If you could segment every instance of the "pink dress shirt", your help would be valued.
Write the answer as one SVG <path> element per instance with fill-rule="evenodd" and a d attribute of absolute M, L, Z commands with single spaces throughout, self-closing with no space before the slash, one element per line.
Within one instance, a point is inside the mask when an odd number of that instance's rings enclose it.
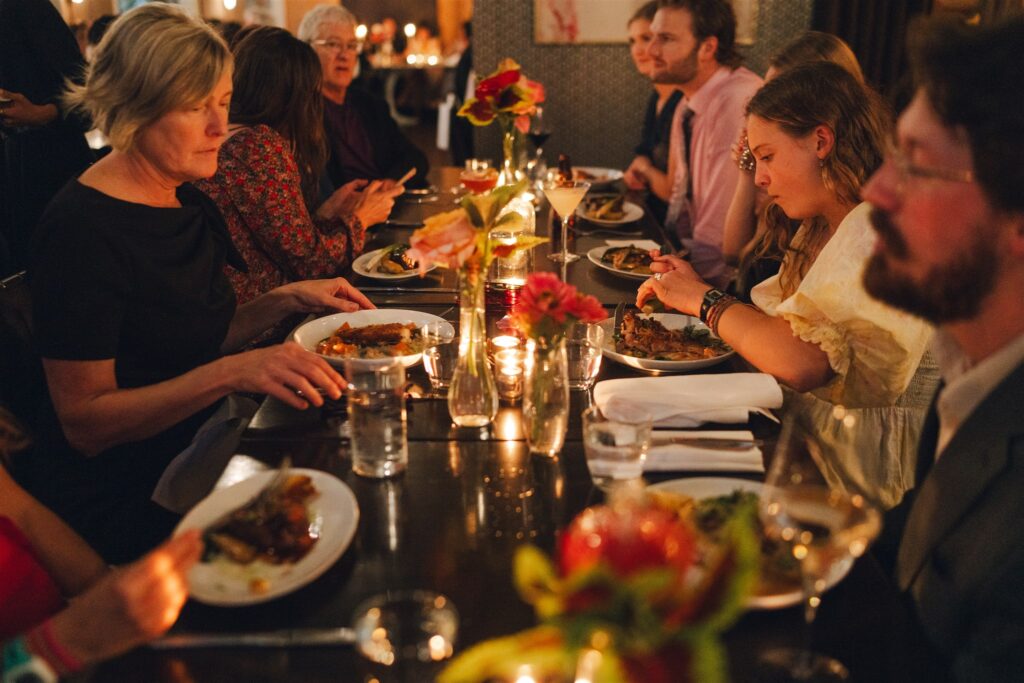
<path fill-rule="evenodd" d="M 721 255 L 725 219 L 736 185 L 739 171 L 731 156 L 730 149 L 744 125 L 744 112 L 748 101 L 763 83 L 761 78 L 744 67 L 733 69 L 723 66 L 690 98 L 684 97 L 676 109 L 672 124 L 669 155 L 673 166 L 672 190 L 666 224 L 676 228 L 691 254 L 691 263 L 698 274 L 714 286 L 724 287 L 733 274 Z M 683 116 L 688 109 L 693 111 L 690 159 L 685 159 L 682 125 Z M 692 174 L 692 199 L 686 197 L 688 174 Z"/>

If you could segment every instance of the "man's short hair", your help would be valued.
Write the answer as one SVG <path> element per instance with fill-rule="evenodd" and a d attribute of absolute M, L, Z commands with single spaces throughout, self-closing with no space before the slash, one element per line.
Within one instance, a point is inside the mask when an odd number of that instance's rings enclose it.
<path fill-rule="evenodd" d="M 910 40 L 910 53 L 916 86 L 924 91 L 931 105 L 946 126 L 962 128 L 966 133 L 972 154 L 975 174 L 979 184 L 995 208 L 1008 211 L 1024 211 L 1024 109 L 1022 95 L 1024 87 L 1024 16 L 1016 16 L 998 24 L 985 27 L 971 27 L 958 22 L 933 20 L 920 22 L 914 26 Z"/>
<path fill-rule="evenodd" d="M 717 38 L 718 44 L 715 55 L 716 61 L 724 66 L 737 67 L 742 63 L 742 56 L 737 52 L 735 43 L 736 25 L 736 18 L 731 4 L 725 0 L 659 0 L 657 9 L 686 9 L 693 17 L 693 29 L 696 38 L 700 41 L 713 36 Z"/>

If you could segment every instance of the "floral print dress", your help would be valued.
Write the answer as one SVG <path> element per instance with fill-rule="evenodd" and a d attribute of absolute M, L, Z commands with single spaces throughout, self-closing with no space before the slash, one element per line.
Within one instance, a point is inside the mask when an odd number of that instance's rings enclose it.
<path fill-rule="evenodd" d="M 294 281 L 338 276 L 364 248 L 366 232 L 356 216 L 326 219 L 311 216 L 303 196 L 299 171 L 286 139 L 266 125 L 257 125 L 239 130 L 223 144 L 219 152 L 217 173 L 211 178 L 198 181 L 194 184 L 216 203 L 223 215 L 235 244 L 247 263 L 249 272 L 245 273 L 229 268 L 227 273 L 240 305 L 274 288 Z"/>

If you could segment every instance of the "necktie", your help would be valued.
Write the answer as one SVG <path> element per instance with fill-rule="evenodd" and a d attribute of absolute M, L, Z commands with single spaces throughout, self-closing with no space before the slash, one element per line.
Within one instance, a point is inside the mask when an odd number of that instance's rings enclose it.
<path fill-rule="evenodd" d="M 690 199 L 692 195 L 692 182 L 690 176 L 690 157 L 693 111 L 683 102 L 677 108 L 673 121 L 672 132 L 670 139 L 670 152 L 675 161 L 674 174 L 672 181 L 672 187 L 666 219 L 666 226 L 675 228 L 679 237 L 690 237 L 692 232 L 690 210 Z"/>

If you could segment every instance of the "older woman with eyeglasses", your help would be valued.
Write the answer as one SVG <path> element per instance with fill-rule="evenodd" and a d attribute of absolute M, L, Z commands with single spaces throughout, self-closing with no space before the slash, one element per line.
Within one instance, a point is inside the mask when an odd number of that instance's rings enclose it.
<path fill-rule="evenodd" d="M 870 206 L 860 201 L 860 187 L 881 164 L 892 128 L 891 116 L 876 94 L 841 66 L 825 62 L 794 67 L 767 83 L 748 103 L 747 136 L 756 161 L 755 181 L 771 198 L 766 219 L 769 236 L 785 253 L 780 273 L 753 288 L 753 306 L 745 305 L 702 281 L 687 263 L 673 256 L 659 256 L 651 267 L 656 274 L 639 288 L 638 306 L 654 296 L 673 309 L 699 317 L 749 362 L 790 387 L 786 409 L 808 412 L 834 448 L 830 456 L 833 468 L 890 506 L 898 502 L 903 492 L 914 485 L 916 443 L 937 378 L 934 362 L 921 363 L 932 330 L 927 323 L 870 298 L 860 280 L 876 239 L 868 221 Z M 803 222 L 790 240 L 789 218 Z"/>
<path fill-rule="evenodd" d="M 398 180 L 413 167 L 417 174 L 406 184 L 411 187 L 425 187 L 428 162 L 422 151 L 406 138 L 392 118 L 387 103 L 382 99 L 351 85 L 357 68 L 360 44 L 355 35 L 357 20 L 347 9 L 334 5 L 319 5 L 304 16 L 297 30 L 297 37 L 315 47 L 323 70 L 324 120 L 330 156 L 327 167 L 327 174 L 334 189 L 357 179 L 379 180 L 383 179 Z"/>
<path fill-rule="evenodd" d="M 373 305 L 342 278 L 299 282 L 279 287 L 239 307 L 224 271 L 225 263 L 245 269 L 216 206 L 189 183 L 215 174 L 219 148 L 225 139 L 232 88 L 232 57 L 223 41 L 211 28 L 174 5 L 151 3 L 122 15 L 101 42 L 84 84 L 69 91 L 68 102 L 87 111 L 110 140 L 114 151 L 67 185 L 51 202 L 38 228 L 31 279 L 36 335 L 52 401 L 52 428 L 37 433 L 38 449 L 17 471 L 26 487 L 91 543 L 109 563 L 130 560 L 153 547 L 172 530 L 179 517 L 151 500 L 155 485 L 172 459 L 188 446 L 233 392 L 268 393 L 297 408 L 323 404 L 322 393 L 339 398 L 343 380 L 324 360 L 292 343 L 236 354 L 236 350 L 292 312 L 352 311 Z"/>

